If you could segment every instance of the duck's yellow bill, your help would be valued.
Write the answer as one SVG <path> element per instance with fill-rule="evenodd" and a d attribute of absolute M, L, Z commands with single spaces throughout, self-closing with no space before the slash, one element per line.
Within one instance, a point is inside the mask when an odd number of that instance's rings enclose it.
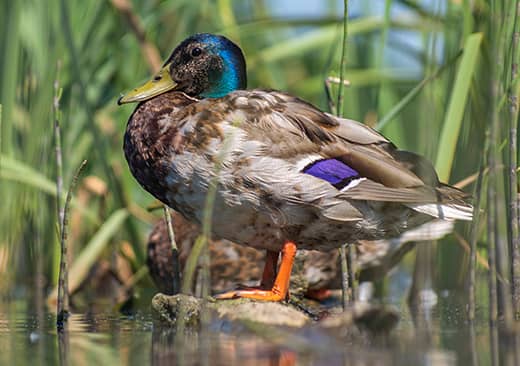
<path fill-rule="evenodd" d="M 119 105 L 126 103 L 141 102 L 171 90 L 175 88 L 177 85 L 172 79 L 169 72 L 169 65 L 166 65 L 154 77 L 143 85 L 136 88 L 126 94 L 121 96 L 118 100 Z"/>

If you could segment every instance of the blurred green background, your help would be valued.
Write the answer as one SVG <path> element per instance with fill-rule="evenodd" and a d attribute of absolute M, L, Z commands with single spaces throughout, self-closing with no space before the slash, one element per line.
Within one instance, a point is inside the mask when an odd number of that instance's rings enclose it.
<path fill-rule="evenodd" d="M 343 1 L 326 1 L 158 1 L 2 0 L 0 15 L 0 95 L 1 113 L 0 134 L 0 294 L 4 299 L 46 297 L 57 282 L 59 247 L 56 200 L 56 164 L 54 125 L 57 119 L 61 127 L 62 167 L 65 192 L 83 158 L 89 160 L 76 188 L 69 217 L 69 253 L 71 261 L 71 289 L 76 290 L 89 274 L 91 266 L 103 259 L 112 266 L 126 267 L 137 294 L 151 284 L 144 269 L 144 244 L 152 223 L 162 215 L 162 210 L 150 210 L 155 201 L 135 182 L 128 169 L 122 153 L 122 139 L 127 119 L 135 106 L 117 107 L 117 96 L 149 77 L 178 42 L 196 32 L 212 32 L 226 35 L 243 47 L 248 63 L 249 86 L 279 89 L 298 95 L 325 110 L 329 108 L 324 87 L 326 78 L 338 76 L 343 28 Z M 350 82 L 344 93 L 344 115 L 375 127 L 386 118 L 382 132 L 400 147 L 425 155 L 436 164 L 444 181 L 452 184 L 477 173 L 487 145 L 499 159 L 495 184 L 500 201 L 496 214 L 502 239 L 507 241 L 506 224 L 507 185 L 503 163 L 508 161 L 508 90 L 515 85 L 510 66 L 515 57 L 510 35 L 516 25 L 510 11 L 515 1 L 417 1 L 407 0 L 365 1 L 350 1 L 345 79 Z M 430 247 L 427 259 L 433 265 L 433 280 L 438 288 L 464 288 L 467 276 L 468 253 L 463 240 L 452 235 L 438 245 Z M 480 255 L 486 259 L 485 232 L 482 227 L 477 228 Z M 469 242 L 469 225 L 457 227 L 457 232 Z M 492 141 L 487 140 L 494 120 L 499 123 Z M 332 83 L 332 95 L 335 100 L 338 86 Z M 478 298 L 487 302 L 482 289 Z M 477 265 L 485 273 L 485 261 Z M 474 183 L 464 189 L 472 193 Z M 399 105 L 407 95 L 413 97 Z"/>

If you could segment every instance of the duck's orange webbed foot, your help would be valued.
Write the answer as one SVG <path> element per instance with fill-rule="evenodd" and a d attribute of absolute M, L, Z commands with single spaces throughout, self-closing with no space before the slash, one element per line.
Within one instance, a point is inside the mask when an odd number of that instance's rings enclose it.
<path fill-rule="evenodd" d="M 215 296 L 218 299 L 248 298 L 266 301 L 282 301 L 286 299 L 288 292 L 290 276 L 296 252 L 296 245 L 291 242 L 286 242 L 282 249 L 282 258 L 279 270 L 273 285 L 272 279 L 276 273 L 276 265 L 278 253 L 268 251 L 261 286 L 258 288 L 250 288 L 231 291 Z M 269 287 L 269 281 L 271 284 Z"/>

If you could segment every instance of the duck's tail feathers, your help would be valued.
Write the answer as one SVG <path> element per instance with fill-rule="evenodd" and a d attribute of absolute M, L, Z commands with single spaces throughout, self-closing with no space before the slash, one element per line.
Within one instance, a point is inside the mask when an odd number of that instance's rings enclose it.
<path fill-rule="evenodd" d="M 460 220 L 471 221 L 473 217 L 473 207 L 466 203 L 408 203 L 407 206 L 417 211 L 434 217 L 439 219 L 448 220 Z"/>

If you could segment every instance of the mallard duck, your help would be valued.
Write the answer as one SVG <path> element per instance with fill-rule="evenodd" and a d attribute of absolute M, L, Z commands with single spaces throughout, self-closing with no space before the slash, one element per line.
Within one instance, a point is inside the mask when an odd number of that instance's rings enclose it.
<path fill-rule="evenodd" d="M 358 122 L 333 116 L 296 97 L 279 91 L 258 89 L 246 90 L 246 63 L 241 49 L 226 37 L 210 34 L 197 34 L 186 39 L 176 47 L 160 72 L 148 82 L 121 97 L 119 103 L 140 102 L 129 119 L 124 139 L 124 152 L 132 174 L 148 192 L 193 222 L 202 223 L 208 190 L 213 186 L 215 190 L 211 227 L 214 236 L 267 251 L 262 284 L 257 288 L 242 289 L 218 295 L 222 299 L 240 297 L 274 301 L 280 301 L 286 298 L 290 275 L 296 249 L 328 250 L 361 240 L 374 240 L 398 236 L 402 232 L 436 218 L 448 220 L 471 220 L 472 208 L 465 193 L 440 182 L 431 163 L 415 153 L 400 150 L 380 133 Z M 280 252 L 282 257 L 277 275 L 276 264 Z"/>
<path fill-rule="evenodd" d="M 367 241 L 363 240 L 356 243 L 355 265 L 359 272 L 360 281 L 375 281 L 383 277 L 400 261 L 403 256 L 415 247 L 416 242 L 440 239 L 453 230 L 454 222 L 437 219 L 406 231 L 396 238 Z M 228 290 L 237 284 L 252 285 L 261 279 L 262 272 L 261 263 L 265 261 L 265 256 L 263 251 L 224 240 L 210 240 L 208 244 L 210 253 L 211 293 L 218 293 Z M 295 259 L 295 265 L 292 270 L 292 279 L 298 278 L 290 283 L 291 294 L 300 295 L 321 301 L 331 295 L 331 290 L 341 289 L 341 267 L 339 261 L 339 254 L 337 250 L 325 251 L 299 250 Z M 171 245 L 165 220 L 163 218 L 157 221 L 148 237 L 147 250 L 147 266 L 154 283 L 162 293 L 171 294 L 174 274 L 174 266 Z M 196 239 L 202 233 L 199 226 L 183 218 L 180 214 L 173 212 L 171 218 L 179 253 L 180 269 L 184 268 L 185 263 Z"/>

